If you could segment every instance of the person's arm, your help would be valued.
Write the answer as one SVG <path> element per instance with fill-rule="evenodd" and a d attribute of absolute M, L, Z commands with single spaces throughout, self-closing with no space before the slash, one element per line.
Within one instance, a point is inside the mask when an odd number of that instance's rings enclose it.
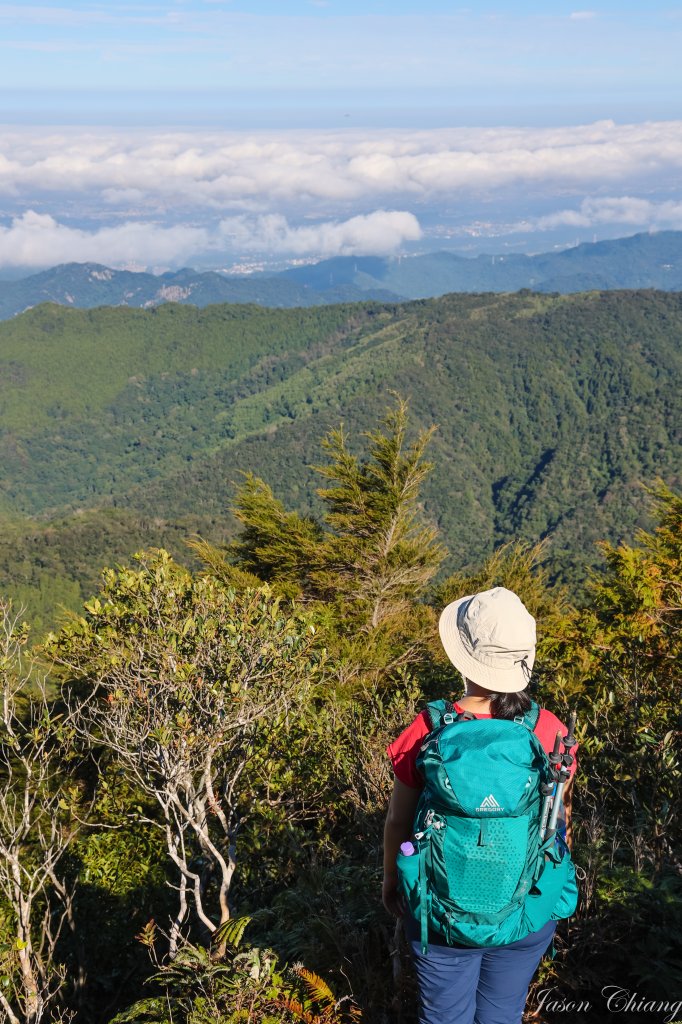
<path fill-rule="evenodd" d="M 409 839 L 412 833 L 414 817 L 421 790 L 406 785 L 395 777 L 393 790 L 386 819 L 384 833 L 384 876 L 382 890 L 382 898 L 385 908 L 393 915 L 399 918 L 405 911 L 398 889 L 398 878 L 396 860 L 401 843 Z"/>

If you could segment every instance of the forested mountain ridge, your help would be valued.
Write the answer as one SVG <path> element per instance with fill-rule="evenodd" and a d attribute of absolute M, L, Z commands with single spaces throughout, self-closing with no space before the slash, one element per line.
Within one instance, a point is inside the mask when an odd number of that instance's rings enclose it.
<path fill-rule="evenodd" d="M 582 244 L 557 251 L 529 255 L 521 253 L 485 254 L 468 257 L 445 251 L 411 257 L 343 257 L 290 269 L 281 275 L 294 283 L 322 292 L 343 287 L 354 287 L 368 290 L 382 288 L 405 298 L 435 297 L 450 292 L 510 292 L 525 288 L 543 292 L 572 293 L 595 290 L 655 288 L 665 290 L 682 290 L 682 232 L 668 231 Z"/>
<path fill-rule="evenodd" d="M 125 554 L 125 534 L 147 543 L 180 541 L 176 521 L 214 536 L 229 532 L 227 509 L 242 469 L 261 475 L 290 508 L 314 512 L 316 479 L 310 465 L 320 461 L 319 439 L 342 419 L 353 443 L 372 426 L 391 389 L 408 397 L 416 426 L 439 425 L 430 450 L 435 467 L 424 492 L 426 514 L 441 528 L 452 568 L 474 564 L 508 538 L 549 539 L 548 557 L 555 573 L 577 581 L 595 557 L 593 541 L 626 537 L 647 518 L 644 485 L 660 477 L 674 485 L 680 477 L 682 295 L 648 292 L 591 293 L 567 297 L 535 295 L 458 295 L 400 305 L 358 304 L 292 311 L 221 305 L 202 310 L 170 304 L 151 311 L 116 309 L 80 311 L 45 305 L 0 326 L 0 455 L 4 467 L 0 504 L 13 522 L 0 546 L 0 572 L 10 587 L 40 587 L 27 536 L 43 552 L 46 575 L 59 563 L 58 575 L 66 576 L 58 539 L 66 529 L 71 547 L 80 526 L 67 527 L 64 514 L 88 508 L 89 549 L 99 508 L 115 509 L 133 519 L 118 520 L 111 540 L 111 516 L 101 534 L 110 538 L 92 567 Z M 26 516 L 60 516 L 59 529 L 25 522 Z M 87 566 L 80 566 L 78 580 L 87 586 Z"/>
<path fill-rule="evenodd" d="M 72 308 L 93 308 L 103 306 L 121 306 L 133 308 L 149 308 L 169 302 L 174 302 L 202 307 L 223 302 L 246 304 L 253 303 L 276 308 L 287 308 L 376 299 L 393 301 L 400 297 L 386 289 L 355 286 L 349 282 L 334 288 L 328 286 L 323 293 L 279 274 L 230 275 L 211 271 L 201 272 L 187 268 L 158 275 L 138 271 L 118 270 L 96 263 L 71 263 L 57 266 L 22 279 L 0 282 L 0 319 L 7 319 L 42 303 L 53 302 Z"/>
<path fill-rule="evenodd" d="M 171 301 L 201 307 L 222 302 L 259 304 L 270 307 L 286 308 L 371 300 L 390 301 L 441 296 L 449 292 L 509 292 L 528 287 L 541 292 L 573 293 L 590 290 L 648 288 L 682 290 L 682 232 L 667 231 L 579 245 L 556 252 L 527 255 L 519 253 L 489 254 L 467 257 L 445 251 L 406 257 L 337 257 L 279 272 L 239 275 L 183 269 L 158 275 L 120 270 L 93 263 L 61 265 L 23 279 L 0 282 L 0 319 L 6 319 L 46 301 L 76 308 L 92 308 L 111 304 L 145 309 Z"/>

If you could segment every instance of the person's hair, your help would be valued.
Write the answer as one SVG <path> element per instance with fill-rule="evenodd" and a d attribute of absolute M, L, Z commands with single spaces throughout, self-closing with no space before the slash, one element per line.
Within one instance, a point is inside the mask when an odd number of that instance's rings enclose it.
<path fill-rule="evenodd" d="M 490 693 L 490 711 L 493 718 L 504 719 L 513 719 L 518 716 L 522 716 L 531 708 L 531 699 L 529 694 L 528 687 L 520 691 L 514 692 Z"/>

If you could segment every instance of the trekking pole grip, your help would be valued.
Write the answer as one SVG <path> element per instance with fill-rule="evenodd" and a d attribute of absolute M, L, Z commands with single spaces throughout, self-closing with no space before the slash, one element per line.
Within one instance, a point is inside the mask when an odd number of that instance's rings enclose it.
<path fill-rule="evenodd" d="M 563 739 L 563 743 L 564 747 L 567 751 L 575 745 L 576 740 L 575 731 L 577 720 L 577 713 L 573 710 L 570 714 L 567 734 Z"/>
<path fill-rule="evenodd" d="M 562 757 L 562 769 L 568 772 L 575 759 L 570 752 L 576 742 L 575 731 L 577 718 L 576 711 L 571 711 L 569 718 L 568 731 L 562 742 L 564 750 Z"/>

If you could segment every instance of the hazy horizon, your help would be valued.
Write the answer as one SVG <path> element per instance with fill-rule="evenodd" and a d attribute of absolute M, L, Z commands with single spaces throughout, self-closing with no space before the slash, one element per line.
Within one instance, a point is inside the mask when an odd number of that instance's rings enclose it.
<path fill-rule="evenodd" d="M 435 251 L 539 251 L 650 230 L 682 228 L 682 113 L 679 108 L 682 15 L 663 4 L 601 3 L 587 10 L 559 2 L 552 7 L 526 0 L 509 9 L 486 0 L 472 9 L 436 0 L 416 4 L 410 0 L 289 0 L 176 0 L 131 4 L 47 0 L 39 5 L 0 4 L 0 270 L 39 268 L 71 261 L 154 269 L 187 265 L 224 267 L 242 261 Z"/>

